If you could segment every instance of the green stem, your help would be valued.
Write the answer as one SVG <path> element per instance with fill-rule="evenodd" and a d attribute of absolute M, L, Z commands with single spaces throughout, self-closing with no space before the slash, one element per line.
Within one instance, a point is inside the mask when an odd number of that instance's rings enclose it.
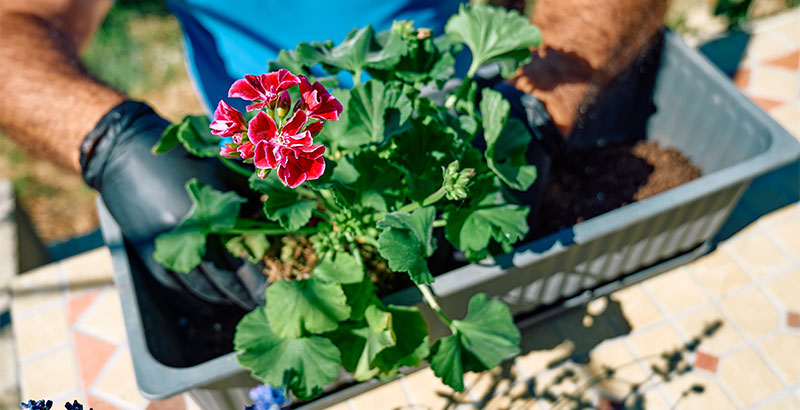
<path fill-rule="evenodd" d="M 434 228 L 447 226 L 446 225 L 448 221 L 441 219 L 439 220 L 435 220 L 432 225 Z"/>
<path fill-rule="evenodd" d="M 453 321 L 445 315 L 442 310 L 428 286 L 423 284 L 416 284 L 417 288 L 419 289 L 422 294 L 425 301 L 434 311 L 441 320 L 449 326 Z"/>
<path fill-rule="evenodd" d="M 244 176 L 249 178 L 251 175 L 253 173 L 241 167 L 229 159 L 222 157 L 218 157 L 223 164 L 227 167 L 240 175 Z"/>
<path fill-rule="evenodd" d="M 231 235 L 251 233 L 259 233 L 271 236 L 278 236 L 292 234 L 301 234 L 299 235 L 316 233 L 319 230 L 315 227 L 309 227 L 307 228 L 302 228 L 297 230 L 291 231 L 284 229 L 256 228 L 235 228 L 214 230 L 210 233 L 216 234 Z"/>
<path fill-rule="evenodd" d="M 441 188 L 424 199 L 421 204 L 416 202 L 409 203 L 398 209 L 397 212 L 409 213 L 421 207 L 433 205 L 435 203 L 445 196 L 446 192 L 445 188 L 441 186 Z"/>
<path fill-rule="evenodd" d="M 354 72 L 353 79 L 354 85 L 357 85 L 361 83 L 361 70 Z"/>

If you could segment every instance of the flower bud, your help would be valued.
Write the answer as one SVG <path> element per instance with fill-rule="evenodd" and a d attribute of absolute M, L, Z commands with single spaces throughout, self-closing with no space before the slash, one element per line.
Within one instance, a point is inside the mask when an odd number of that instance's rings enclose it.
<path fill-rule="evenodd" d="M 398 34 L 404 37 L 409 37 L 413 35 L 415 31 L 414 26 L 414 22 L 406 20 L 402 20 L 398 21 L 394 21 L 391 29 L 392 33 Z"/>
<path fill-rule="evenodd" d="M 424 39 L 430 37 L 432 34 L 432 30 L 429 28 L 419 28 L 417 31 L 416 35 L 417 39 Z"/>
<path fill-rule="evenodd" d="M 288 114 L 291 107 L 291 99 L 288 92 L 285 91 L 280 95 L 276 109 L 276 113 L 279 118 L 284 118 Z"/>

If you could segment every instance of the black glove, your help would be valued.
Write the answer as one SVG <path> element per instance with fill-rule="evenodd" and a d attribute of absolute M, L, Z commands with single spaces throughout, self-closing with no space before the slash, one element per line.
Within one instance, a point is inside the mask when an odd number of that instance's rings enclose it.
<path fill-rule="evenodd" d="M 167 270 L 153 259 L 154 238 L 178 225 L 189 211 L 192 203 L 183 186 L 191 177 L 220 190 L 236 189 L 231 184 L 245 182 L 213 158 L 197 159 L 179 145 L 166 154 L 154 155 L 151 150 L 169 124 L 145 104 L 128 100 L 109 111 L 83 141 L 80 161 L 83 177 L 88 185 L 98 190 L 111 214 L 119 224 L 124 237 L 136 250 L 138 256 L 154 277 L 163 285 L 174 290 L 184 290 L 205 301 L 220 304 L 234 304 L 249 310 L 264 301 L 265 276 L 254 266 L 232 257 L 223 248 L 218 239 L 210 237 L 207 246 L 207 253 L 202 264 L 188 274 L 175 273 Z M 240 186 L 241 192 L 247 192 L 247 188 Z"/>

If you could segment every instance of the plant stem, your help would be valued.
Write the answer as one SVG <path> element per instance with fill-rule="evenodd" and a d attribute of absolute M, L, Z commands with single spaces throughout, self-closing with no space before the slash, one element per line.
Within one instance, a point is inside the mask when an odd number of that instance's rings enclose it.
<path fill-rule="evenodd" d="M 259 233 L 271 236 L 276 236 L 292 234 L 308 234 L 317 232 L 317 227 L 308 227 L 292 231 L 284 229 L 256 228 L 235 228 L 215 230 L 210 233 L 217 234 L 227 234 L 231 235 L 251 233 Z"/>
<path fill-rule="evenodd" d="M 432 225 L 434 228 L 447 226 L 446 225 L 448 221 L 441 219 L 439 220 L 435 220 Z"/>
<path fill-rule="evenodd" d="M 422 294 L 424 299 L 428 305 L 432 308 L 439 318 L 449 326 L 453 321 L 445 315 L 442 310 L 428 286 L 423 284 L 416 284 L 417 288 L 419 289 Z"/>
<path fill-rule="evenodd" d="M 357 85 L 361 83 L 361 69 L 353 74 L 353 79 L 354 85 Z"/>
<path fill-rule="evenodd" d="M 222 157 L 218 157 L 223 164 L 228 168 L 241 175 L 249 178 L 252 173 L 249 171 L 241 167 L 229 159 Z"/>
<path fill-rule="evenodd" d="M 409 213 L 421 207 L 433 205 L 435 203 L 445 196 L 446 192 L 445 188 L 441 186 L 441 188 L 424 199 L 421 204 L 416 202 L 409 203 L 398 209 L 397 212 Z"/>

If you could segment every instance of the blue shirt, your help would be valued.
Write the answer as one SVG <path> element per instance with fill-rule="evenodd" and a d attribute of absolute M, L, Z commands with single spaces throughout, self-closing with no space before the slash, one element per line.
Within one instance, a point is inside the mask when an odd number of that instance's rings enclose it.
<path fill-rule="evenodd" d="M 378 31 L 390 28 L 394 20 L 413 20 L 416 27 L 431 27 L 436 35 L 441 34 L 448 18 L 457 11 L 459 2 L 455 0 L 428 1 L 424 0 L 391 0 L 385 1 L 349 0 L 316 1 L 310 0 L 169 0 L 168 4 L 183 27 L 188 70 L 209 113 L 213 111 L 219 100 L 226 98 L 231 83 L 247 74 L 260 74 L 268 72 L 268 60 L 274 60 L 281 49 L 294 50 L 299 42 L 331 40 L 339 44 L 350 30 L 371 24 Z M 237 101 L 225 100 L 241 110 L 245 106 Z"/>

